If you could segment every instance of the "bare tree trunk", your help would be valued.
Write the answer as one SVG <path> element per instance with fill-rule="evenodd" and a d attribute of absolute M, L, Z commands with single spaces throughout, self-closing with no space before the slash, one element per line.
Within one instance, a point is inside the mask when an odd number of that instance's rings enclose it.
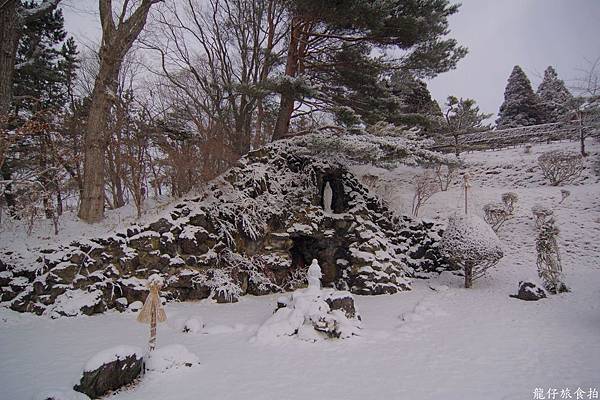
<path fill-rule="evenodd" d="M 581 154 L 583 157 L 587 157 L 587 153 L 585 149 L 585 138 L 586 138 L 585 134 L 585 130 L 583 124 L 583 117 L 582 112 L 578 113 L 579 134 L 580 138 L 580 148 Z"/>
<path fill-rule="evenodd" d="M 290 30 L 290 41 L 287 54 L 285 75 L 293 78 L 297 76 L 299 59 L 299 50 L 301 30 L 301 20 L 297 17 L 293 17 L 292 20 Z M 288 132 L 295 101 L 294 94 L 288 91 L 281 94 L 280 106 L 273 134 L 273 140 L 279 140 L 286 136 Z"/>
<path fill-rule="evenodd" d="M 9 0 L 0 7 L 0 116 L 7 116 L 10 109 L 14 71 L 17 47 L 19 36 L 17 12 L 17 0 Z"/>
<path fill-rule="evenodd" d="M 126 17 L 128 2 L 125 2 L 115 25 L 111 0 L 99 0 L 100 15 L 102 26 L 102 39 L 100 53 L 100 66 L 93 90 L 90 111 L 87 122 L 85 138 L 84 184 L 79 213 L 79 217 L 85 221 L 91 223 L 97 222 L 103 219 L 104 199 L 104 157 L 107 144 L 107 122 L 111 106 L 116 96 L 117 80 L 123 59 L 144 27 L 150 7 L 162 0 L 142 0 L 130 16 Z"/>
<path fill-rule="evenodd" d="M 456 157 L 459 157 L 460 153 L 459 142 L 459 138 L 457 134 L 455 136 L 454 134 L 455 149 L 455 153 Z"/>
<path fill-rule="evenodd" d="M 472 286 L 472 265 L 468 264 L 467 263 L 464 267 L 465 287 L 466 288 L 471 288 Z"/>
<path fill-rule="evenodd" d="M 85 149 L 83 191 L 79 213 L 79 217 L 87 222 L 93 223 L 102 220 L 104 208 L 104 177 L 105 173 L 104 166 L 105 152 L 107 141 L 107 120 L 112 102 L 111 94 L 115 94 L 120 65 L 109 64 L 101 59 L 101 68 L 94 87 L 85 136 Z"/>

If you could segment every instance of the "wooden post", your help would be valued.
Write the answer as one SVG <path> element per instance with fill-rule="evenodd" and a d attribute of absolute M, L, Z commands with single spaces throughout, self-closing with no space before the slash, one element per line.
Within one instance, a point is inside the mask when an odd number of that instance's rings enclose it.
<path fill-rule="evenodd" d="M 469 214 L 468 213 L 468 189 L 470 186 L 469 180 L 469 176 L 466 172 L 463 177 L 464 181 L 464 207 L 465 215 Z"/>
<path fill-rule="evenodd" d="M 157 327 L 157 323 L 166 321 L 166 314 L 160 302 L 159 291 L 163 284 L 162 278 L 155 274 L 148 278 L 148 287 L 150 290 L 143 307 L 140 312 L 137 318 L 138 322 L 145 323 L 150 323 L 149 353 L 155 350 L 156 345 Z"/>

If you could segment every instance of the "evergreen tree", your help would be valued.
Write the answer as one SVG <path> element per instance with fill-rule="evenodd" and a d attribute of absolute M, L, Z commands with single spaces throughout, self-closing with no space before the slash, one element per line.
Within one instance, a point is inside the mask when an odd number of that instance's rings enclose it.
<path fill-rule="evenodd" d="M 285 4 L 291 17 L 284 78 L 277 90 L 281 95 L 279 111 L 272 139 L 286 137 L 296 100 L 324 111 L 335 111 L 338 107 L 343 114 L 358 121 L 363 110 L 370 109 L 385 113 L 386 108 L 394 106 L 393 98 L 380 86 L 372 83 L 382 81 L 382 74 L 401 69 L 409 71 L 418 77 L 432 77 L 453 68 L 466 53 L 466 49 L 459 46 L 455 40 L 444 38 L 448 31 L 448 17 L 458 11 L 458 5 L 450 5 L 448 0 L 383 0 L 375 2 L 360 0 L 285 0 Z M 387 50 L 397 50 L 403 52 L 403 56 L 394 60 L 381 55 Z M 350 105 L 341 101 L 350 98 L 355 99 Z M 381 89 L 385 96 L 379 96 Z"/>
<path fill-rule="evenodd" d="M 544 77 L 537 90 L 537 94 L 539 97 L 544 110 L 545 123 L 550 123 L 557 122 L 564 117 L 568 111 L 569 105 L 572 101 L 573 97 L 565 85 L 563 81 L 559 79 L 557 74 L 553 67 L 549 66 L 544 73 Z"/>
<path fill-rule="evenodd" d="M 445 123 L 445 130 L 454 138 L 455 153 L 458 158 L 460 152 L 459 137 L 464 134 L 479 131 L 489 130 L 489 126 L 484 124 L 484 121 L 493 115 L 491 114 L 482 113 L 477 105 L 475 100 L 469 99 L 458 98 L 454 96 L 449 96 L 445 105 L 447 110 L 444 115 Z"/>
<path fill-rule="evenodd" d="M 58 189 L 60 177 L 63 169 L 59 154 L 62 150 L 62 136 L 55 127 L 70 96 L 78 63 L 76 46 L 73 39 L 66 40 L 67 35 L 64 29 L 64 18 L 60 9 L 53 9 L 37 18 L 28 20 L 20 29 L 21 36 L 18 42 L 10 108 L 12 118 L 11 127 L 19 132 L 18 139 L 8 150 L 2 169 L 3 180 L 11 180 L 15 176 L 23 177 L 19 184 L 24 188 L 20 192 L 8 186 L 4 193 L 5 200 L 10 210 L 18 213 L 18 209 L 26 206 L 37 198 L 42 199 L 46 216 L 50 218 L 54 216 L 50 195 L 55 194 L 60 197 Z M 40 4 L 33 1 L 27 1 L 20 4 L 24 11 L 35 10 Z M 60 200 L 57 208 L 61 210 Z M 42 193 L 33 193 L 34 190 Z"/>
<path fill-rule="evenodd" d="M 74 40 L 65 41 L 67 35 L 64 29 L 64 19 L 61 9 L 57 9 L 29 22 L 22 28 L 23 34 L 19 43 L 16 58 L 17 64 L 13 85 L 13 110 L 17 115 L 21 112 L 35 113 L 40 110 L 50 109 L 58 110 L 62 108 L 68 99 L 67 80 L 72 81 L 76 63 L 77 50 Z M 36 7 L 36 3 L 32 0 L 23 4 L 24 9 L 31 9 Z"/>
<path fill-rule="evenodd" d="M 532 88 L 529 80 L 521 68 L 517 65 L 513 69 L 507 84 L 504 95 L 504 101 L 499 110 L 499 116 L 496 122 L 498 129 L 502 129 L 533 125 L 539 124 L 544 122 L 543 111 L 538 98 Z"/>
<path fill-rule="evenodd" d="M 438 103 L 432 97 L 425 82 L 407 71 L 397 71 L 391 76 L 390 85 L 392 94 L 397 97 L 399 103 L 397 109 L 386 120 L 398 125 L 420 126 L 426 131 L 431 131 L 440 126 L 440 123 L 443 119 L 443 113 Z"/>

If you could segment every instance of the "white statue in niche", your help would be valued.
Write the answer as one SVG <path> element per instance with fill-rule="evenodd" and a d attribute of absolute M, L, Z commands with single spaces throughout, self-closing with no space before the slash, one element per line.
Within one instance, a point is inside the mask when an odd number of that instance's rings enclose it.
<path fill-rule="evenodd" d="M 333 213 L 332 209 L 332 205 L 333 193 L 329 180 L 325 186 L 323 194 L 323 206 L 325 213 Z"/>
<path fill-rule="evenodd" d="M 308 269 L 307 277 L 308 283 L 308 290 L 311 291 L 317 291 L 317 292 L 321 290 L 321 284 L 322 272 L 317 260 L 313 259 L 311 264 Z"/>

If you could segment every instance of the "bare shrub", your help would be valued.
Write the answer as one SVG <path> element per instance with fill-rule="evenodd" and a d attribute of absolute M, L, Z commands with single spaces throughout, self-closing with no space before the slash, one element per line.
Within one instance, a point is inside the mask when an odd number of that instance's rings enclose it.
<path fill-rule="evenodd" d="M 435 193 L 439 192 L 440 188 L 436 179 L 432 175 L 430 171 L 427 171 L 422 174 L 415 176 L 414 180 L 414 184 L 415 192 L 413 197 L 412 208 L 412 213 L 414 217 L 418 216 L 419 210 Z"/>
<path fill-rule="evenodd" d="M 537 229 L 540 229 L 547 220 L 553 216 L 554 212 L 550 209 L 540 204 L 537 204 L 532 207 L 532 212 L 534 216 L 535 225 Z"/>
<path fill-rule="evenodd" d="M 518 199 L 518 195 L 513 192 L 508 192 L 501 195 L 502 203 L 488 203 L 483 207 L 484 215 L 484 219 L 492 228 L 497 233 L 500 228 L 505 222 L 514 217 L 514 212 Z"/>
<path fill-rule="evenodd" d="M 509 192 L 502 194 L 501 198 L 504 205 L 506 209 L 511 215 L 514 214 L 514 209 L 515 211 L 516 204 L 518 201 L 518 196 L 516 193 L 512 192 Z"/>
<path fill-rule="evenodd" d="M 563 183 L 570 183 L 580 176 L 584 168 L 583 157 L 579 154 L 574 152 L 561 150 L 553 150 L 555 151 L 544 152 L 538 159 L 538 163 L 545 178 L 548 179 L 552 186 L 557 186 Z"/>
<path fill-rule="evenodd" d="M 536 262 L 539 276 L 544 282 L 545 288 L 550 291 L 556 293 L 569 291 L 562 281 L 562 267 L 557 239 L 559 231 L 556 226 L 554 218 L 549 218 L 540 226 L 536 242 L 537 260 Z"/>
<path fill-rule="evenodd" d="M 441 164 L 437 164 L 434 168 L 435 175 L 440 187 L 440 191 L 447 191 L 450 185 L 455 178 L 457 174 L 457 170 L 456 166 L 451 164 L 445 165 Z"/>

